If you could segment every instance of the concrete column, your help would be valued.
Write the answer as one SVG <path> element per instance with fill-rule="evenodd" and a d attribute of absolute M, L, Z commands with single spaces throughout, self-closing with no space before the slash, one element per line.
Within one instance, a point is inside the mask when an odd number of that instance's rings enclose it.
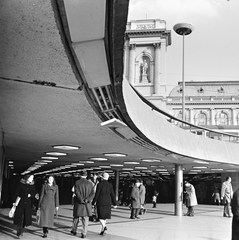
<path fill-rule="evenodd" d="M 231 109 L 232 113 L 232 116 L 231 125 L 237 125 L 236 114 L 236 109 L 234 108 Z"/>
<path fill-rule="evenodd" d="M 155 55 L 154 62 L 155 62 L 154 69 L 154 91 L 153 93 L 157 95 L 161 94 L 160 93 L 160 73 L 161 75 L 160 70 L 160 43 L 156 43 L 155 45 L 154 43 L 155 51 Z"/>
<path fill-rule="evenodd" d="M 182 165 L 177 165 L 176 163 L 175 168 L 175 215 L 178 216 L 182 216 L 183 196 L 183 174 Z"/>
<path fill-rule="evenodd" d="M 211 111 L 211 125 L 215 125 L 215 114 L 214 109 L 210 109 Z"/>
<path fill-rule="evenodd" d="M 193 123 L 194 125 L 193 116 L 194 111 L 193 110 L 195 109 L 189 109 L 189 121 L 192 125 Z"/>
<path fill-rule="evenodd" d="M 160 95 L 162 96 L 166 96 L 167 87 L 166 86 L 166 54 L 167 48 L 166 43 L 166 39 L 161 39 L 160 57 Z"/>
<path fill-rule="evenodd" d="M 129 81 L 129 57 L 130 59 L 129 52 L 129 40 L 127 40 L 125 41 L 124 50 L 124 74 L 125 78 Z"/>
<path fill-rule="evenodd" d="M 135 80 L 135 54 L 136 44 L 131 44 L 130 47 L 130 51 L 129 55 L 130 57 L 129 62 L 130 60 L 129 65 L 129 82 L 132 86 L 134 84 Z"/>
<path fill-rule="evenodd" d="M 119 197 L 119 172 L 120 174 L 119 170 L 116 170 L 115 173 L 115 189 L 116 201 L 120 200 L 118 199 Z"/>

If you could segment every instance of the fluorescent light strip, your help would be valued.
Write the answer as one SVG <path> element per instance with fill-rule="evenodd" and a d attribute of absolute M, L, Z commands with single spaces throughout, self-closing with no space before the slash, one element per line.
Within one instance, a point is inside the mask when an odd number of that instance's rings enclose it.
<path fill-rule="evenodd" d="M 101 161 L 107 161 L 109 159 L 107 158 L 93 157 L 89 158 L 90 160 Z"/>
<path fill-rule="evenodd" d="M 104 153 L 105 156 L 112 157 L 126 157 L 127 155 L 128 154 L 116 153 Z"/>
<path fill-rule="evenodd" d="M 124 164 L 130 164 L 137 165 L 141 163 L 137 162 L 124 162 Z"/>
<path fill-rule="evenodd" d="M 55 146 L 52 147 L 56 149 L 69 150 L 77 150 L 81 147 L 66 145 L 57 145 Z"/>
<path fill-rule="evenodd" d="M 49 155 L 58 156 L 63 156 L 67 155 L 67 153 L 57 152 L 48 152 L 45 154 Z"/>

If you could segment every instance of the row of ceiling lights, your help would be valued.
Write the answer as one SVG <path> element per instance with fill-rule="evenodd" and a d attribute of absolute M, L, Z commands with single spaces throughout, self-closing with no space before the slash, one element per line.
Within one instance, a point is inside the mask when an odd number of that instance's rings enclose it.
<path fill-rule="evenodd" d="M 46 156 L 43 157 L 22 173 L 23 175 L 31 172 L 36 170 L 42 166 L 46 165 L 54 160 L 58 159 L 58 157 L 67 155 L 67 153 L 59 152 L 46 152 Z M 91 164 L 95 163 L 94 161 L 107 161 L 109 158 L 97 157 L 92 157 L 88 159 L 93 160 L 91 161 L 79 161 L 79 163 L 74 163 L 59 167 L 49 170 L 37 173 L 37 174 L 41 174 L 65 170 L 66 169 L 79 166 L 83 166 L 86 164 Z M 154 171 L 148 169 L 142 166 L 143 167 L 126 168 L 122 168 L 122 174 L 135 173 L 141 172 L 137 170 L 139 170 L 143 173 L 151 173 Z M 189 170 L 189 174 L 196 174 L 203 171 L 200 169 L 207 169 L 202 173 L 214 173 L 212 172 L 207 172 L 207 170 L 216 171 L 223 171 L 223 169 L 219 169 L 215 168 L 208 169 L 208 167 L 202 166 L 196 167 L 195 165 L 194 169 Z M 149 167 L 155 168 L 157 169 L 153 170 L 163 175 L 169 175 L 169 173 L 165 166 L 159 166 L 153 165 Z M 107 169 L 113 167 L 123 167 L 123 164 L 110 164 L 110 165 L 96 167 L 87 169 L 90 170 L 98 170 Z M 56 149 L 67 150 L 78 150 L 80 147 L 65 145 L 58 145 L 52 147 Z M 116 153 L 104 153 L 104 156 L 109 157 L 126 157 L 128 154 Z M 146 162 L 160 162 L 163 160 L 157 159 L 141 159 L 141 161 Z M 123 163 L 125 164 L 134 165 L 140 164 L 139 162 L 127 161 Z M 195 163 L 205 164 L 209 164 L 208 162 L 199 160 L 194 160 Z M 14 170 L 13 162 L 9 160 L 9 167 Z M 71 170 L 66 173 L 72 172 L 76 172 L 76 170 Z M 237 170 L 225 170 L 233 172 Z M 173 172 L 175 172 L 175 168 L 172 168 Z M 131 172 L 125 172 L 129 170 Z M 60 173 L 65 173 L 64 171 Z"/>

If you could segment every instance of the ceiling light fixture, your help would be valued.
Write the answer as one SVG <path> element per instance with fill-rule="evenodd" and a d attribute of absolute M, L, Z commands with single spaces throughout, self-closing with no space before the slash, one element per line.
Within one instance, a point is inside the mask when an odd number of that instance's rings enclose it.
<path fill-rule="evenodd" d="M 77 150 L 81 147 L 66 145 L 56 145 L 52 147 L 56 149 L 69 150 Z"/>
<path fill-rule="evenodd" d="M 124 162 L 124 164 L 135 164 L 136 165 L 141 163 L 138 162 Z"/>
<path fill-rule="evenodd" d="M 120 164 L 110 164 L 110 166 L 115 167 L 121 167 L 125 165 Z"/>
<path fill-rule="evenodd" d="M 162 160 L 158 159 L 141 159 L 142 161 L 147 162 L 162 162 Z"/>
<path fill-rule="evenodd" d="M 135 169 L 147 169 L 147 167 L 135 167 Z"/>
<path fill-rule="evenodd" d="M 95 162 L 93 161 L 79 161 L 79 163 L 84 163 L 93 164 Z"/>
<path fill-rule="evenodd" d="M 54 160 L 59 158 L 57 157 L 53 157 L 48 156 L 44 157 L 41 157 L 41 159 L 45 159 Z"/>
<path fill-rule="evenodd" d="M 127 155 L 128 154 L 116 153 L 104 153 L 105 156 L 110 157 L 126 157 Z"/>
<path fill-rule="evenodd" d="M 198 169 L 206 169 L 208 167 L 202 166 L 193 166 L 193 168 Z"/>
<path fill-rule="evenodd" d="M 208 162 L 200 160 L 195 160 L 192 162 L 196 163 L 203 164 L 210 164 Z"/>
<path fill-rule="evenodd" d="M 67 153 L 57 152 L 47 152 L 46 155 L 60 156 L 64 156 L 68 154 Z"/>
<path fill-rule="evenodd" d="M 109 159 L 107 158 L 96 157 L 93 157 L 89 158 L 90 160 L 101 161 L 107 161 Z"/>

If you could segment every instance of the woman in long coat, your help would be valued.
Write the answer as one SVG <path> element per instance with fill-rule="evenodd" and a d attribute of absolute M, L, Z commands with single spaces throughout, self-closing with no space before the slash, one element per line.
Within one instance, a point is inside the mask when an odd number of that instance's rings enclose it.
<path fill-rule="evenodd" d="M 117 206 L 115 195 L 113 190 L 113 186 L 108 182 L 109 174 L 107 173 L 103 173 L 102 178 L 103 179 L 102 181 L 98 183 L 95 196 L 92 203 L 94 206 L 95 202 L 97 206 L 97 211 L 99 220 L 102 226 L 102 228 L 100 234 L 100 235 L 104 235 L 106 230 L 107 230 L 106 223 L 106 219 L 111 219 L 111 206 L 113 205 L 115 209 Z"/>
<path fill-rule="evenodd" d="M 137 180 L 136 178 L 135 183 L 132 189 L 131 194 L 131 215 L 130 217 L 131 219 L 140 218 L 138 217 L 141 206 L 140 195 L 140 188 L 139 190 L 140 182 L 138 178 Z"/>
<path fill-rule="evenodd" d="M 20 182 L 17 187 L 15 193 L 15 198 L 14 196 L 15 202 L 12 204 L 16 206 L 16 210 L 14 216 L 14 224 L 17 225 L 17 235 L 19 239 L 23 234 L 23 228 L 32 224 L 32 200 L 35 196 L 35 192 L 34 181 L 33 183 L 34 176 L 32 175 L 26 175 Z"/>
<path fill-rule="evenodd" d="M 186 215 L 189 216 L 193 217 L 194 215 L 194 206 L 198 205 L 197 200 L 195 189 L 193 185 L 186 181 L 185 182 L 186 198 L 186 206 L 188 209 L 188 211 Z"/>
<path fill-rule="evenodd" d="M 40 227 L 43 227 L 43 237 L 46 238 L 48 233 L 48 228 L 53 227 L 55 210 L 56 211 L 58 211 L 59 207 L 59 192 L 58 187 L 55 182 L 55 180 L 53 176 L 49 176 L 47 180 L 43 185 L 42 188 L 39 202 L 40 216 L 40 224 L 39 222 Z"/>

